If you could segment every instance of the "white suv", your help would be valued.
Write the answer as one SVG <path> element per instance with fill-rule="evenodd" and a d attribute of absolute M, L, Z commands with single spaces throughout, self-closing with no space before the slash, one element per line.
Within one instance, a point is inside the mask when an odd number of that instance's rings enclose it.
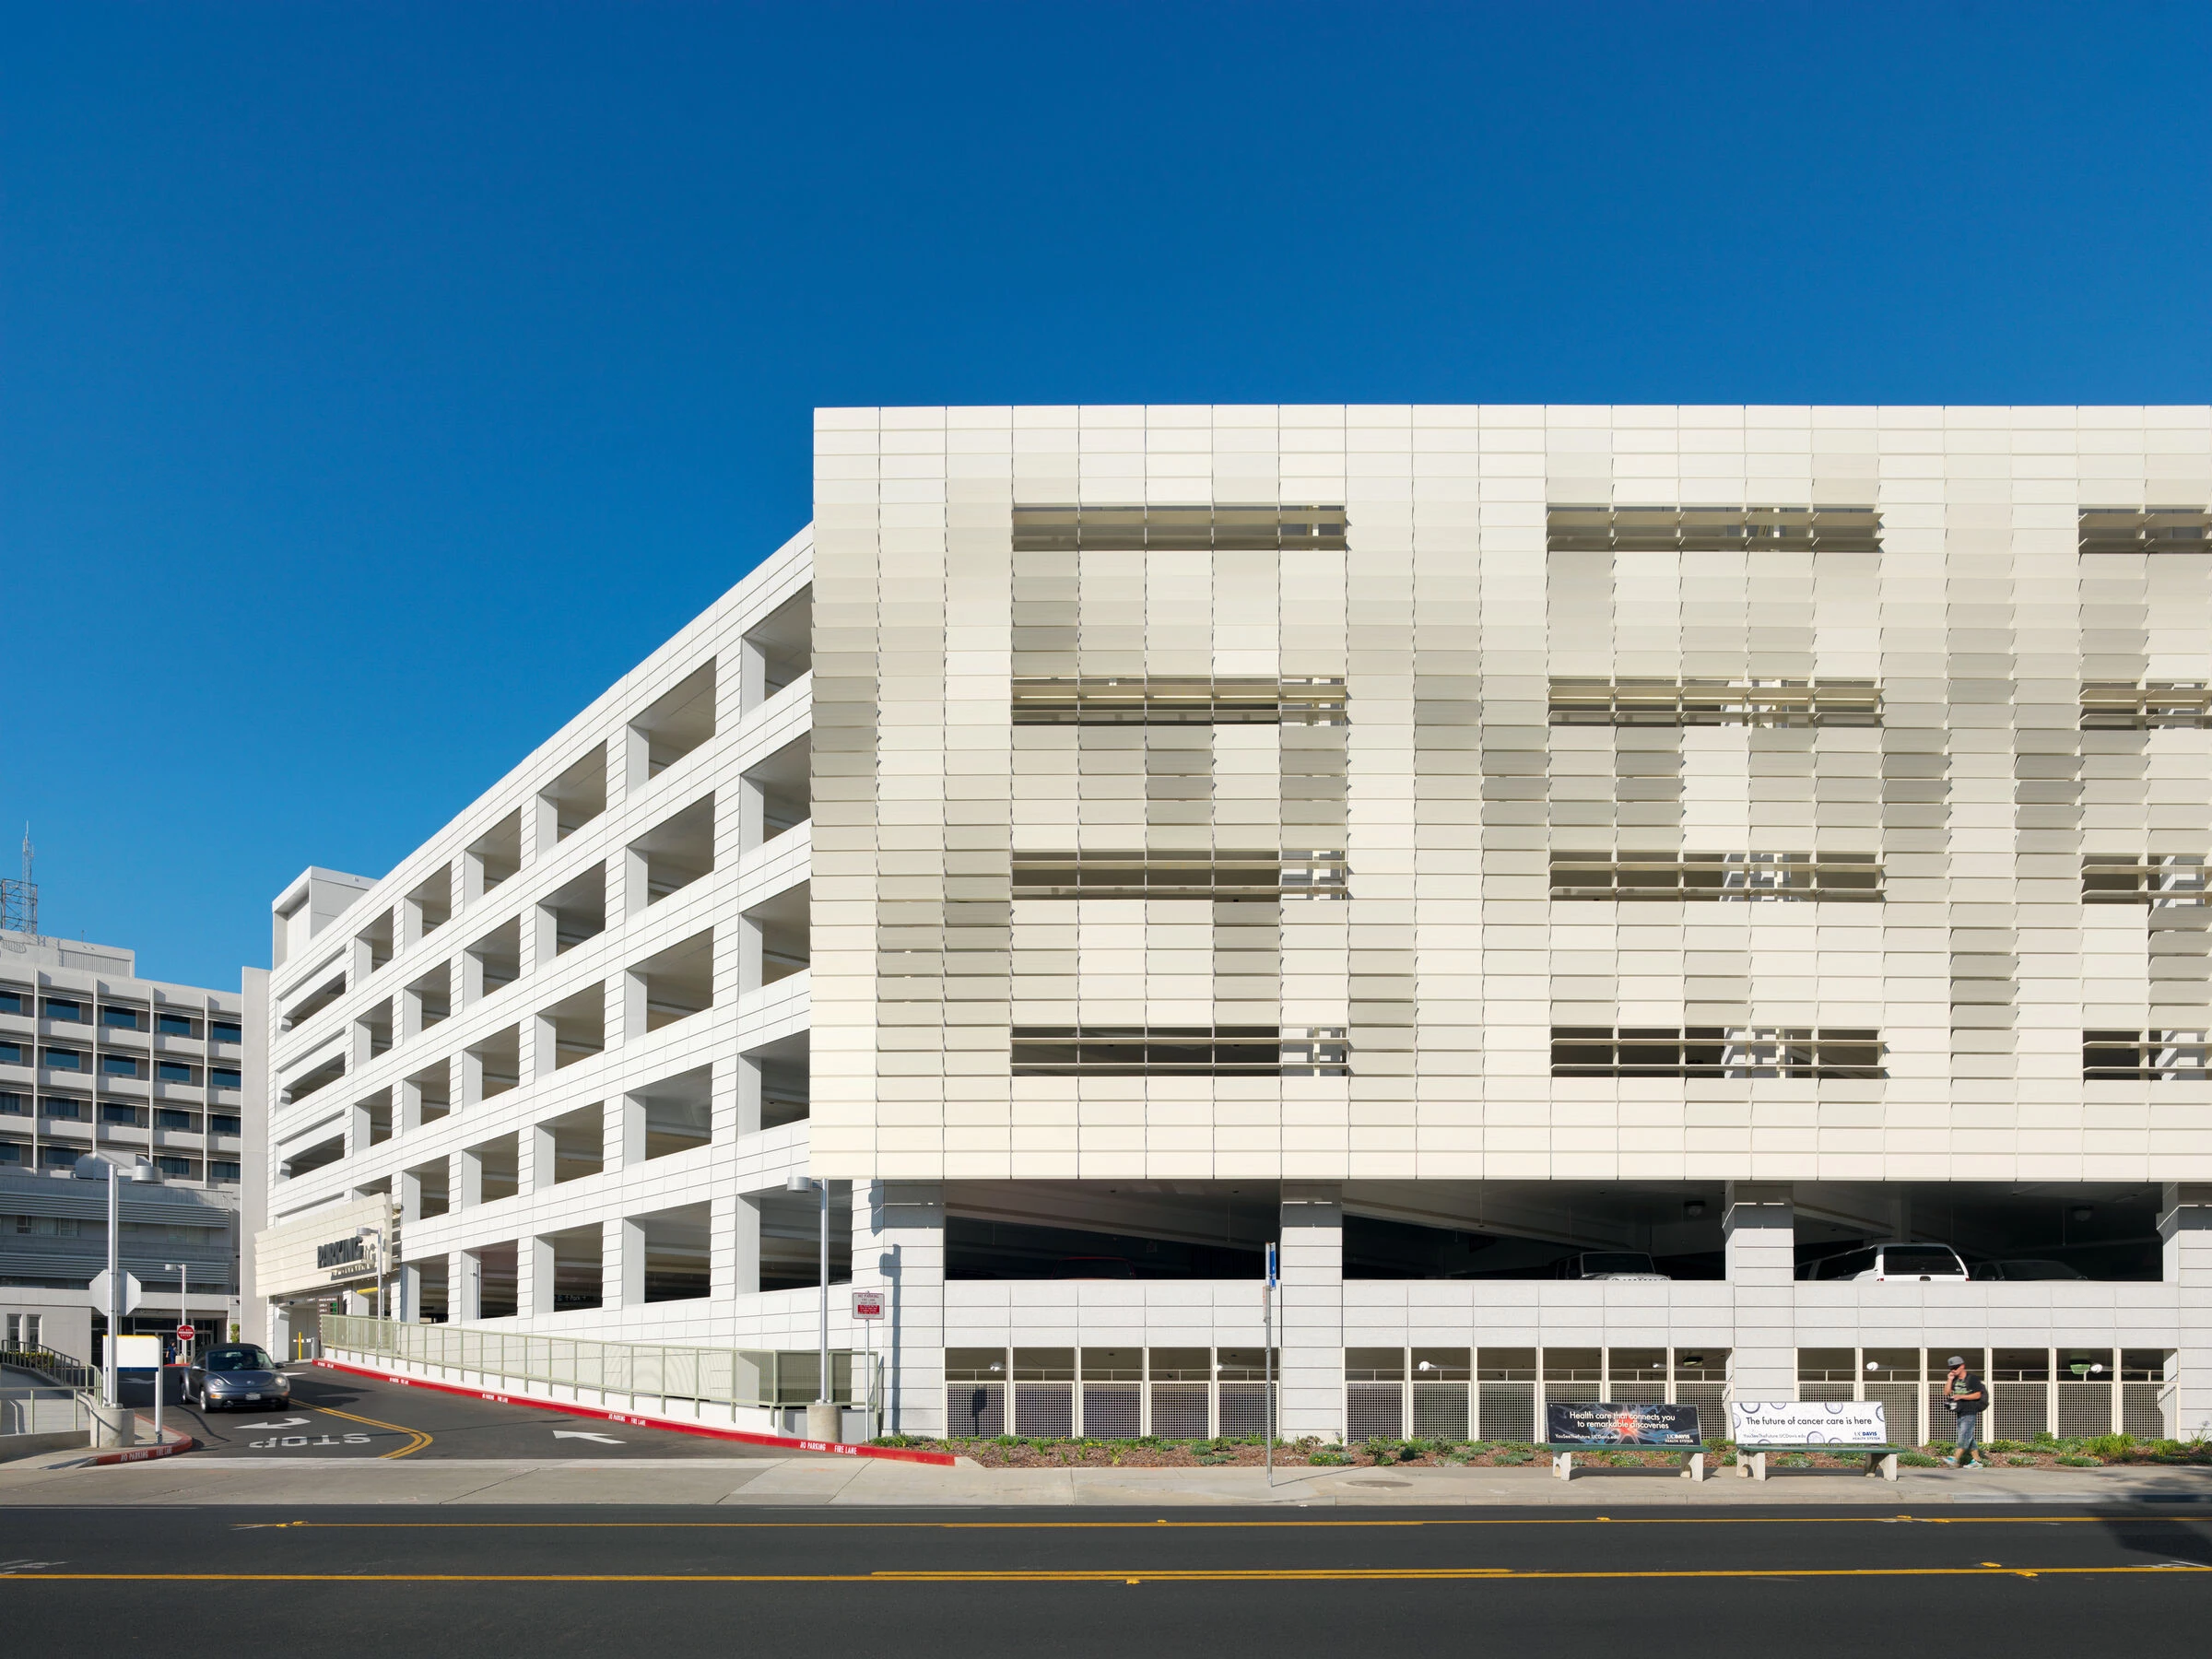
<path fill-rule="evenodd" d="M 1945 1244 L 1888 1242 L 1861 1248 L 1809 1264 L 1800 1271 L 1800 1277 L 1821 1280 L 1966 1281 L 1970 1277 L 1966 1265 L 1956 1251 Z"/>

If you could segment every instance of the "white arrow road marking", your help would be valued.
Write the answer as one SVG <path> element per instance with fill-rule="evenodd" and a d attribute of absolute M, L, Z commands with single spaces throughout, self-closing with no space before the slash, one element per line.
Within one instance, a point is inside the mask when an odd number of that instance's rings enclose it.
<path fill-rule="evenodd" d="M 237 1425 L 241 1430 L 256 1430 L 282 1429 L 304 1425 L 310 1421 L 306 1418 L 294 1417 L 279 1420 L 259 1423 Z"/>
<path fill-rule="evenodd" d="M 613 1437 L 594 1432 L 552 1430 L 555 1439 L 580 1439 L 605 1444 L 617 1445 L 626 1442 Z"/>
<path fill-rule="evenodd" d="M 62 1561 L 29 1559 L 26 1559 L 0 1562 L 0 1575 L 11 1575 L 18 1571 L 49 1570 L 67 1563 Z"/>

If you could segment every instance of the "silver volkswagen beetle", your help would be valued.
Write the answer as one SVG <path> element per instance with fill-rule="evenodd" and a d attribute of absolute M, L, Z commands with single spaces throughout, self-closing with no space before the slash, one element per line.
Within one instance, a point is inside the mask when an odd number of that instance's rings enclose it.
<path fill-rule="evenodd" d="M 213 1346 L 188 1371 L 185 1384 L 187 1397 L 203 1412 L 231 1406 L 278 1406 L 288 1405 L 290 1381 L 278 1368 L 277 1362 L 262 1347 L 248 1343 Z"/>

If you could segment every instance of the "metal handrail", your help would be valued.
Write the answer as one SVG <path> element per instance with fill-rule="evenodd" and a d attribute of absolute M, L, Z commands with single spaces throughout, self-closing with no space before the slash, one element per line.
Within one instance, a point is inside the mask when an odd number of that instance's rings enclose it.
<path fill-rule="evenodd" d="M 88 1366 L 47 1349 L 0 1346 L 0 1363 L 38 1373 L 51 1380 L 55 1386 L 80 1392 L 98 1391 L 101 1373 L 97 1368 Z"/>
<path fill-rule="evenodd" d="M 414 1324 L 352 1315 L 324 1314 L 319 1324 L 322 1350 L 341 1350 L 527 1382 L 594 1389 L 605 1393 L 767 1409 L 808 1404 L 816 1399 L 818 1356 L 813 1349 L 786 1352 L 621 1342 L 451 1324 Z M 853 1384 L 857 1356 L 850 1350 L 832 1350 L 830 1381 L 836 1405 L 862 1406 Z M 877 1356 L 866 1403 L 875 1406 L 882 1395 L 882 1356 Z"/>

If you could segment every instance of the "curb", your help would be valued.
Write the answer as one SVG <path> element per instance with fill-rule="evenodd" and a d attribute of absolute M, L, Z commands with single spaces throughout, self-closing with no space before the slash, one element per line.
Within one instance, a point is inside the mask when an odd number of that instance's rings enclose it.
<path fill-rule="evenodd" d="M 735 1442 L 786 1450 L 954 1467 L 960 1460 L 954 1454 L 894 1448 L 854 1445 L 771 1435 L 646 1416 L 573 1403 L 538 1399 L 526 1395 L 432 1381 L 337 1360 L 318 1359 L 310 1362 L 312 1366 L 458 1395 Z"/>
<path fill-rule="evenodd" d="M 184 1436 L 178 1440 L 155 1446 L 135 1448 L 96 1454 L 78 1466 L 107 1466 L 146 1461 L 171 1456 L 197 1449 L 200 1443 L 192 1436 Z"/>

